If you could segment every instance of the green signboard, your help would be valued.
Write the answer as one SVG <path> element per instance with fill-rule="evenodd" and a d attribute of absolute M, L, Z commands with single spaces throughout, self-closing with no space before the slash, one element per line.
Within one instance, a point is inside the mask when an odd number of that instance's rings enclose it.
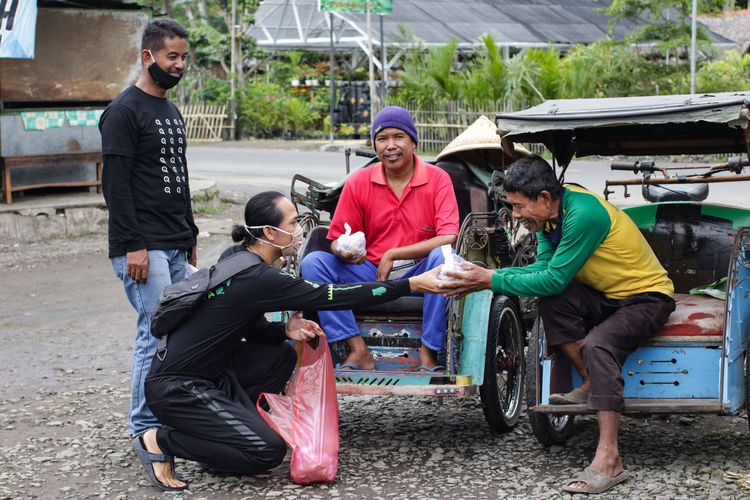
<path fill-rule="evenodd" d="M 393 9 L 393 0 L 319 0 L 319 11 L 328 11 L 342 13 L 366 13 L 368 4 L 371 13 L 376 14 L 391 14 Z"/>

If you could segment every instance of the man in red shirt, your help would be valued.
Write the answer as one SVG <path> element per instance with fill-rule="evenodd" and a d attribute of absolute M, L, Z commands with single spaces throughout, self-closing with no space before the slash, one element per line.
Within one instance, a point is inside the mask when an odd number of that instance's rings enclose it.
<path fill-rule="evenodd" d="M 446 172 L 421 160 L 415 153 L 418 141 L 417 131 L 412 116 L 403 108 L 391 106 L 385 108 L 377 115 L 373 124 L 373 143 L 380 162 L 357 171 L 347 180 L 326 238 L 332 240 L 330 252 L 312 252 L 301 263 L 302 276 L 312 281 L 334 283 L 361 282 L 387 279 L 396 260 L 418 260 L 404 277 L 420 274 L 444 263 L 439 246 L 456 243 L 459 227 L 458 208 L 450 177 Z M 375 362 L 364 341 L 351 311 L 319 312 L 321 324 L 330 342 L 345 340 L 350 353 L 340 366 L 344 368 L 370 370 L 375 368 Z M 423 311 L 422 346 L 420 350 L 420 368 L 432 371 L 445 369 L 437 363 L 437 354 L 443 347 L 446 326 L 445 299 L 442 295 L 426 294 Z M 362 231 L 366 239 L 366 255 L 358 256 L 339 248 L 337 238 L 344 233 L 344 223 L 350 224 L 352 232 Z"/>

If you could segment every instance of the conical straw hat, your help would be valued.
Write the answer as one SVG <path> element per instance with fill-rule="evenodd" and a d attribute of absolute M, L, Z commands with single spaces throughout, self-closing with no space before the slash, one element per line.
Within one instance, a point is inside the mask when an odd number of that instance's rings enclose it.
<path fill-rule="evenodd" d="M 490 119 L 482 115 L 471 125 L 443 149 L 435 160 L 440 160 L 445 157 L 452 154 L 464 151 L 483 149 L 498 149 L 502 150 L 501 139 L 497 132 L 497 127 Z M 527 155 L 531 153 L 520 145 L 514 144 L 514 148 L 517 154 Z"/>

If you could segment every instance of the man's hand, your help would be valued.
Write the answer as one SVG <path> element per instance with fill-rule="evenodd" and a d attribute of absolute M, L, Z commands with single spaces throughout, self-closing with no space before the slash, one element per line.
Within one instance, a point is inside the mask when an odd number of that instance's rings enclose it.
<path fill-rule="evenodd" d="M 137 283 L 146 283 L 148 277 L 149 259 L 147 249 L 143 249 L 126 253 L 126 260 L 127 274 Z"/>
<path fill-rule="evenodd" d="M 438 266 L 438 267 L 419 275 L 409 278 L 410 288 L 412 292 L 435 293 L 434 294 L 445 292 L 440 287 L 441 281 L 437 279 L 437 277 L 442 267 L 443 266 Z"/>
<path fill-rule="evenodd" d="M 360 257 L 352 252 L 343 251 L 338 248 L 338 244 L 337 240 L 333 240 L 331 244 L 331 251 L 335 256 L 341 260 L 346 263 L 353 264 L 361 264 L 365 262 L 366 258 L 366 253 Z"/>
<path fill-rule="evenodd" d="M 318 324 L 312 321 L 304 319 L 301 312 L 295 312 L 287 323 L 285 328 L 287 337 L 293 340 L 305 342 L 309 341 L 317 337 L 325 337 L 325 334 Z"/>
<path fill-rule="evenodd" d="M 193 246 L 191 250 L 190 255 L 188 259 L 188 263 L 194 267 L 197 267 L 197 246 Z"/>
<path fill-rule="evenodd" d="M 376 277 L 376 281 L 387 281 L 392 270 L 393 266 L 394 260 L 387 251 L 382 257 L 377 270 Z"/>
<path fill-rule="evenodd" d="M 460 270 L 450 271 L 443 272 L 445 275 L 454 279 L 454 281 L 450 281 L 444 280 L 439 282 L 439 289 L 447 297 L 452 297 L 461 298 L 471 292 L 487 289 L 491 289 L 493 270 L 483 268 L 468 262 L 460 264 Z"/>

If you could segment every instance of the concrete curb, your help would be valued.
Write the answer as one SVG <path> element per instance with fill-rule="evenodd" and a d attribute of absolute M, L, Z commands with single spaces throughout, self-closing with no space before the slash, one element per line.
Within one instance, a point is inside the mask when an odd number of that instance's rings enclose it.
<path fill-rule="evenodd" d="M 10 205 L 0 205 L 0 240 L 7 243 L 24 243 L 59 238 L 73 237 L 94 233 L 106 232 L 108 221 L 108 211 L 102 195 L 94 193 L 71 193 L 65 194 L 28 196 Z M 204 210 L 209 207 L 218 207 L 220 203 L 219 192 L 215 181 L 202 179 L 191 181 L 191 198 L 195 210 Z"/>

